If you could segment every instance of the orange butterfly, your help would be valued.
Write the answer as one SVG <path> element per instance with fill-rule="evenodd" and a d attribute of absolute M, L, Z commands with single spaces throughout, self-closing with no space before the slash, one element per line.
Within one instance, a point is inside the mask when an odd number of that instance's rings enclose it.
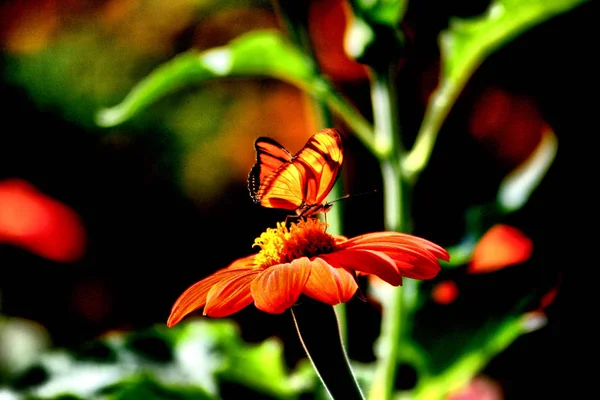
<path fill-rule="evenodd" d="M 330 208 L 332 203 L 325 203 L 325 199 L 336 181 L 343 159 L 343 147 L 342 136 L 338 130 L 331 128 L 326 128 L 317 133 L 310 138 L 302 149 L 293 155 L 275 140 L 265 137 L 258 138 L 255 142 L 255 147 L 257 154 L 257 160 L 248 177 L 248 186 L 250 194 L 254 202 L 265 207 L 294 210 L 298 216 L 311 216 L 321 212 L 326 213 Z"/>

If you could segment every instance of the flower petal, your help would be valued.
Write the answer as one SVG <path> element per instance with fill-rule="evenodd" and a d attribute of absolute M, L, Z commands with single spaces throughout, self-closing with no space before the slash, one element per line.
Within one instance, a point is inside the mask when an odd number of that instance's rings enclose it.
<path fill-rule="evenodd" d="M 254 255 L 239 259 L 226 268 L 219 270 L 191 286 L 177 299 L 173 306 L 169 317 L 167 323 L 170 328 L 179 322 L 188 314 L 199 308 L 203 307 L 206 303 L 207 295 L 212 286 L 231 275 L 237 275 L 242 271 L 254 269 Z"/>
<path fill-rule="evenodd" d="M 260 310 L 274 314 L 279 314 L 294 305 L 303 291 L 311 273 L 311 263 L 307 257 L 294 260 L 290 263 L 275 265 L 264 270 L 251 284 L 251 291 L 255 302 L 255 306 Z"/>
<path fill-rule="evenodd" d="M 385 281 L 395 286 L 401 285 L 402 281 L 402 277 L 397 268 L 393 259 L 386 254 L 382 252 L 367 250 L 344 249 L 339 251 L 318 256 L 334 267 L 360 271 L 376 275 Z"/>
<path fill-rule="evenodd" d="M 420 263 L 422 262 L 438 264 L 438 258 L 432 253 L 425 249 L 401 244 L 391 243 L 366 243 L 352 246 L 352 249 L 360 249 L 377 251 L 386 253 L 387 255 L 395 254 L 394 259 L 400 261 L 404 261 L 410 263 Z"/>
<path fill-rule="evenodd" d="M 433 262 L 410 263 L 398 260 L 395 260 L 396 267 L 401 275 L 408 278 L 424 280 L 431 279 L 437 276 L 441 268 L 437 261 Z M 393 259 L 395 259 L 395 254 L 387 254 Z"/>
<path fill-rule="evenodd" d="M 252 303 L 253 300 L 250 289 L 251 282 L 260 274 L 261 270 L 255 269 L 249 270 L 237 270 L 235 274 L 231 274 L 212 286 L 206 297 L 206 305 L 204 309 L 204 314 L 213 317 L 225 317 L 239 311 Z"/>
<path fill-rule="evenodd" d="M 440 246 L 428 240 L 412 235 L 396 232 L 378 232 L 374 233 L 369 233 L 352 238 L 345 242 L 339 243 L 339 248 L 351 248 L 357 245 L 364 244 L 372 244 L 393 243 L 397 245 L 403 245 L 417 249 L 425 250 L 440 259 L 445 261 L 449 261 L 449 255 L 447 251 Z"/>
<path fill-rule="evenodd" d="M 480 240 L 474 250 L 472 259 L 467 268 L 467 273 L 486 273 L 495 271 L 513 265 L 523 263 L 529 259 L 533 252 L 533 241 L 517 228 L 510 226 L 501 224 L 497 224 L 488 230 Z"/>
<path fill-rule="evenodd" d="M 73 262 L 78 260 L 84 255 L 86 244 L 86 231 L 79 215 L 67 205 L 56 200 L 41 192 L 29 182 L 19 179 L 9 179 L 0 182 L 0 244 L 7 243 L 27 250 L 35 254 L 57 262 Z"/>
<path fill-rule="evenodd" d="M 356 281 L 353 275 L 345 269 L 333 267 L 323 260 L 319 258 L 315 258 L 312 262 L 311 273 L 304 290 L 305 294 L 314 299 L 330 305 L 335 305 L 340 303 L 349 301 L 353 296 L 358 288 Z"/>

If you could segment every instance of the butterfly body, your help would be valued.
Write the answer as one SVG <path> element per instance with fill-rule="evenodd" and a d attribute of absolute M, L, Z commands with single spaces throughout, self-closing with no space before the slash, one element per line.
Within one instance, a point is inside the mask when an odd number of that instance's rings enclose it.
<path fill-rule="evenodd" d="M 327 212 L 332 204 L 324 202 L 336 180 L 343 161 L 343 144 L 341 134 L 336 129 L 326 128 L 312 136 L 307 142 L 303 148 L 293 155 L 276 141 L 270 138 L 260 137 L 255 142 L 257 160 L 248 177 L 248 189 L 254 202 L 265 207 L 292 210 L 299 216 L 311 216 L 321 212 Z"/>

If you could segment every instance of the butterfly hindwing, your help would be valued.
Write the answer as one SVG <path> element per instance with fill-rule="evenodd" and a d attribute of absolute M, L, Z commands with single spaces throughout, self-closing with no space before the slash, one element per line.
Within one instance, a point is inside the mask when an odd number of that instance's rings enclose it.
<path fill-rule="evenodd" d="M 341 135 L 337 130 L 328 128 L 321 131 L 311 137 L 303 148 L 293 156 L 282 146 L 271 138 L 259 138 L 255 143 L 257 154 L 257 160 L 249 175 L 248 185 L 251 196 L 255 202 L 265 207 L 293 210 L 300 215 L 309 215 L 325 209 L 324 201 L 335 182 L 343 160 L 343 145 Z"/>

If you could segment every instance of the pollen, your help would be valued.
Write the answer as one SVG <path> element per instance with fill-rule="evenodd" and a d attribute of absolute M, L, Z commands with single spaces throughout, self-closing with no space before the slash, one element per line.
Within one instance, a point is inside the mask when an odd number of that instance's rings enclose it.
<path fill-rule="evenodd" d="M 255 259 L 256 268 L 266 268 L 277 264 L 288 263 L 294 260 L 302 257 L 306 257 L 310 258 L 320 254 L 324 254 L 332 252 L 335 248 L 336 241 L 335 237 L 326 232 L 328 225 L 315 218 L 307 218 L 291 224 L 289 228 L 283 223 L 278 223 L 276 228 L 269 228 L 258 237 L 255 240 L 253 247 L 257 246 L 261 248 Z"/>

